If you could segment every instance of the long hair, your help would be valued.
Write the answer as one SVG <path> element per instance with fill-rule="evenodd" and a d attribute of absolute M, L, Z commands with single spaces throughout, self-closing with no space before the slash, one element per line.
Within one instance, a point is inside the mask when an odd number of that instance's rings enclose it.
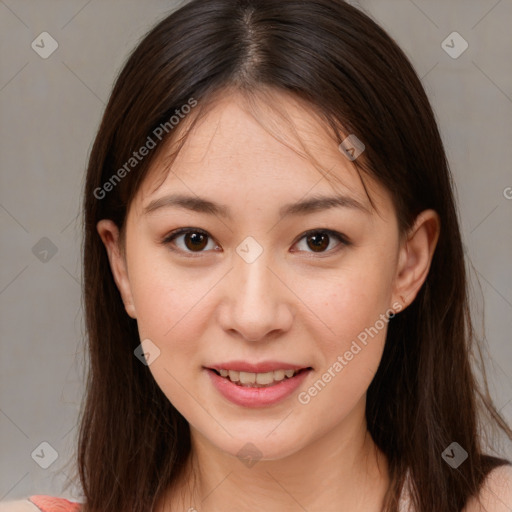
<path fill-rule="evenodd" d="M 81 412 L 77 457 L 78 472 L 85 499 L 84 512 L 150 511 L 158 498 L 182 473 L 191 449 L 189 424 L 157 386 L 148 368 L 133 355 L 140 342 L 136 321 L 127 315 L 111 272 L 107 254 L 95 226 L 100 219 L 111 218 L 123 231 L 128 207 L 163 144 L 181 132 L 168 121 L 186 105 L 197 104 L 191 114 L 196 121 L 215 95 L 234 87 L 248 95 L 262 90 L 287 92 L 321 115 L 340 143 L 347 134 L 354 134 L 366 144 L 363 157 L 354 162 L 361 176 L 372 176 L 391 193 L 402 234 L 407 232 L 419 212 L 430 207 L 439 213 L 442 228 L 429 273 L 413 303 L 390 321 L 381 363 L 367 393 L 366 422 L 372 438 L 389 460 L 391 485 L 386 496 L 385 511 L 394 512 L 408 471 L 417 512 L 460 512 L 470 496 L 477 496 L 488 471 L 508 461 L 487 455 L 479 434 L 484 413 L 512 439 L 512 432 L 475 376 L 472 361 L 476 343 L 469 310 L 467 274 L 450 172 L 433 111 L 413 66 L 391 37 L 364 13 L 341 0 L 192 0 L 157 24 L 134 49 L 117 78 L 91 151 L 84 190 L 83 295 L 89 356 L 85 398 Z M 467 460 L 455 469 L 444 460 L 441 453 L 455 441 L 469 454 Z M 142 159 L 131 160 L 138 149 L 148 144 L 149 138 L 159 146 Z"/>

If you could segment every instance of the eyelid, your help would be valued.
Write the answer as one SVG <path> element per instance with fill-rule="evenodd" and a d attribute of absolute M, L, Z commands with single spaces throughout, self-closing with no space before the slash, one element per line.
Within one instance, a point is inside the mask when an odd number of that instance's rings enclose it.
<path fill-rule="evenodd" d="M 312 234 L 319 233 L 325 233 L 332 237 L 338 238 L 341 244 L 347 246 L 351 245 L 350 240 L 344 234 L 331 229 L 323 228 L 315 228 L 306 231 L 300 235 L 292 245 L 296 245 L 299 241 L 308 236 Z M 311 252 L 311 254 L 329 254 L 336 249 L 331 249 L 331 250 L 320 253 Z"/>
<path fill-rule="evenodd" d="M 293 242 L 292 246 L 296 245 L 301 240 L 312 234 L 319 233 L 324 233 L 339 240 L 339 244 L 335 248 L 328 251 L 316 253 L 313 251 L 293 251 L 296 252 L 304 252 L 309 254 L 313 257 L 321 257 L 325 255 L 330 255 L 338 251 L 338 246 L 349 246 L 353 244 L 344 234 L 334 230 L 325 228 L 316 228 L 305 231 Z M 206 231 L 200 228 L 188 227 L 183 227 L 175 230 L 166 235 L 160 243 L 166 246 L 170 246 L 172 241 L 180 235 L 192 232 L 203 234 L 219 245 L 211 235 Z M 176 248 L 170 248 L 174 251 L 192 257 L 197 257 L 209 252 L 210 251 L 202 251 L 196 252 L 190 251 L 186 251 Z"/>
<path fill-rule="evenodd" d="M 218 245 L 214 238 L 206 231 L 200 228 L 188 227 L 183 227 L 175 230 L 166 235 L 160 243 L 165 246 L 170 247 L 173 240 L 179 236 L 190 232 L 199 233 L 205 235 L 215 243 Z M 210 251 L 201 251 L 197 252 L 189 251 L 184 251 L 181 249 L 173 247 L 169 249 L 180 254 L 184 254 L 188 257 L 198 257 L 204 255 Z"/>

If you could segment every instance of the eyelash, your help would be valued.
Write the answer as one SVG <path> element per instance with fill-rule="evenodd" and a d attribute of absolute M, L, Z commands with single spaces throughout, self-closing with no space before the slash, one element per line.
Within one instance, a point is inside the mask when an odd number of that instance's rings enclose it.
<path fill-rule="evenodd" d="M 311 229 L 302 234 L 292 245 L 295 245 L 300 241 L 310 235 L 320 233 L 326 234 L 332 237 L 337 238 L 340 243 L 333 249 L 317 253 L 310 251 L 298 251 L 301 252 L 308 252 L 313 255 L 320 255 L 315 257 L 321 257 L 326 254 L 330 255 L 331 253 L 336 252 L 343 246 L 347 247 L 352 245 L 345 235 L 336 231 L 328 229 Z M 184 250 L 171 247 L 171 242 L 179 236 L 183 234 L 192 233 L 198 233 L 206 236 L 213 241 L 213 238 L 205 231 L 199 228 L 180 228 L 169 233 L 161 242 L 162 245 L 169 246 L 172 251 L 187 255 L 185 257 L 199 257 L 203 253 L 208 251 L 199 251 L 195 252 L 191 251 L 184 251 Z"/>

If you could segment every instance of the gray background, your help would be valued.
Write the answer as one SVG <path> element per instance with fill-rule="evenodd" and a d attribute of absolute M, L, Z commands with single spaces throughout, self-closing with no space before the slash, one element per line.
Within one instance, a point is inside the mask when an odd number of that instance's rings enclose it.
<path fill-rule="evenodd" d="M 35 494 L 53 494 L 79 500 L 81 491 L 74 487 L 62 490 L 73 470 L 71 457 L 77 433 L 76 422 L 83 390 L 83 325 L 80 291 L 80 196 L 88 154 L 114 79 L 129 52 L 148 29 L 178 4 L 169 0 L 38 0 L 0 0 L 0 224 L 1 228 L 0 311 L 1 360 L 0 371 L 0 502 Z M 512 421 L 512 278 L 510 267 L 512 252 L 512 207 L 511 138 L 512 90 L 510 21 L 512 17 L 512 0 L 362 0 L 357 4 L 386 29 L 411 59 L 433 104 L 455 179 L 468 266 L 473 264 L 474 314 L 480 338 L 486 337 L 490 352 L 489 367 L 492 394 L 499 409 Z M 30 45 L 45 30 L 58 42 L 58 48 L 47 60 L 40 57 Z M 470 44 L 462 55 L 452 59 L 441 43 L 455 30 Z M 35 462 L 50 457 L 50 450 L 38 448 L 43 441 L 49 443 L 60 455 L 47 470 Z M 447 41 L 454 52 L 462 48 L 460 40 Z M 509 458 L 512 454 L 509 442 L 502 445 Z M 485 308 L 485 326 L 480 319 Z"/>

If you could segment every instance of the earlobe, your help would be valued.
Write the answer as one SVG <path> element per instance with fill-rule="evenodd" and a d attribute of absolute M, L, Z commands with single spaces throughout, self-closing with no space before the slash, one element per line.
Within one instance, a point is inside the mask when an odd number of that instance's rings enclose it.
<path fill-rule="evenodd" d="M 131 291 L 126 265 L 126 261 L 121 251 L 119 240 L 119 229 L 115 223 L 109 219 L 101 219 L 97 225 L 97 230 L 106 249 L 111 269 L 114 279 L 122 298 L 127 314 L 132 318 L 136 319 L 136 313 Z"/>
<path fill-rule="evenodd" d="M 422 212 L 418 215 L 414 224 L 410 230 L 400 248 L 394 290 L 394 295 L 393 299 L 399 302 L 402 306 L 401 310 L 405 309 L 414 299 L 427 277 L 439 237 L 440 229 L 440 219 L 438 214 L 434 210 L 430 209 Z"/>

